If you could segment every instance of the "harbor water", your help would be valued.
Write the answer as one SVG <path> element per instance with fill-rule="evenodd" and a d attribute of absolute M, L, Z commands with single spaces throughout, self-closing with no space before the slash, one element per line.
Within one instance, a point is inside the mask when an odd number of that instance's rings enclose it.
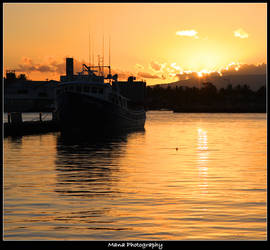
<path fill-rule="evenodd" d="M 4 138 L 3 199 L 3 232 L 4 240 L 90 240 L 106 241 L 115 240 L 244 240 L 267 240 L 267 152 L 266 148 L 267 128 L 266 114 L 237 114 L 175 113 L 168 111 L 148 111 L 144 130 L 116 136 L 84 139 L 62 137 L 60 132 Z"/>

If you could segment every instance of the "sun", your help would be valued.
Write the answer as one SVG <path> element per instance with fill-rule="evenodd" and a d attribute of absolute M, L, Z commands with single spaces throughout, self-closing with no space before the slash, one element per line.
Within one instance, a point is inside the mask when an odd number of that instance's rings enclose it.
<path fill-rule="evenodd" d="M 191 64 L 193 69 L 198 72 L 203 71 L 212 71 L 217 69 L 221 64 L 221 59 L 219 55 L 211 51 L 212 50 L 208 51 L 204 50 L 205 51 L 200 51 L 191 55 L 191 60 L 192 60 Z"/>
<path fill-rule="evenodd" d="M 188 66 L 190 70 L 194 72 L 198 72 L 198 76 L 202 76 L 202 73 L 210 72 L 219 71 L 219 69 L 224 67 L 234 60 L 231 57 L 227 47 L 225 47 L 220 44 L 216 43 L 216 41 L 210 39 L 205 41 L 198 41 L 194 44 L 184 51 L 180 51 L 184 54 L 185 60 L 181 62 Z M 179 60 L 180 62 L 180 57 Z"/>

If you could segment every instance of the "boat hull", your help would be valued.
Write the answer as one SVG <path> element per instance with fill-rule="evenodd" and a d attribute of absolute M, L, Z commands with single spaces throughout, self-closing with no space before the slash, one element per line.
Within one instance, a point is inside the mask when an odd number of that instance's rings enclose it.
<path fill-rule="evenodd" d="M 90 133 L 94 134 L 99 132 L 106 133 L 144 129 L 146 115 L 143 109 L 134 111 L 125 109 L 101 99 L 85 95 L 74 93 L 65 92 L 58 96 L 56 106 L 57 107 L 56 112 L 57 118 L 62 132 L 76 132 Z"/>

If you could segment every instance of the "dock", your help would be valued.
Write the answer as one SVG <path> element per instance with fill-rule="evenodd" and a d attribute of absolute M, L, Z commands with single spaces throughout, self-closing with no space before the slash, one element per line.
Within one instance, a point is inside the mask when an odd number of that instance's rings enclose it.
<path fill-rule="evenodd" d="M 36 134 L 52 132 L 56 132 L 59 131 L 59 124 L 56 119 L 48 120 L 42 120 L 42 119 L 35 121 L 22 121 L 21 117 L 21 113 L 14 113 L 9 117 L 8 122 L 4 122 L 4 137 L 13 136 L 18 136 Z"/>
<path fill-rule="evenodd" d="M 33 134 L 37 134 L 51 132 L 55 132 L 59 131 L 59 127 L 57 122 L 52 120 L 48 121 L 27 121 L 23 122 L 20 124 L 13 124 L 5 123 L 4 126 L 4 137 L 11 136 L 16 136 Z"/>

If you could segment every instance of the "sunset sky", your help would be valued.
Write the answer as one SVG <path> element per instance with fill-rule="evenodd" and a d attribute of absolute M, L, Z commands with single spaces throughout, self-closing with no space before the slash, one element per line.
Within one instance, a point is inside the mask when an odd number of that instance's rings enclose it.
<path fill-rule="evenodd" d="M 76 71 L 80 70 L 80 64 L 95 60 L 103 54 L 103 36 L 104 38 L 104 48 L 105 64 L 109 64 L 109 38 L 110 36 L 111 65 L 114 71 L 121 75 L 133 74 L 139 79 L 145 79 L 147 84 L 166 83 L 176 81 L 176 75 L 185 72 L 197 72 L 200 76 L 200 72 L 219 71 L 229 65 L 234 65 L 238 69 L 243 64 L 249 64 L 256 65 L 266 63 L 267 47 L 267 3 L 120 3 L 65 3 L 5 3 L 3 10 L 4 71 L 8 69 L 14 69 L 19 73 L 25 73 L 32 80 L 59 79 L 60 75 L 65 74 L 65 57 L 73 57 L 76 61 Z"/>

